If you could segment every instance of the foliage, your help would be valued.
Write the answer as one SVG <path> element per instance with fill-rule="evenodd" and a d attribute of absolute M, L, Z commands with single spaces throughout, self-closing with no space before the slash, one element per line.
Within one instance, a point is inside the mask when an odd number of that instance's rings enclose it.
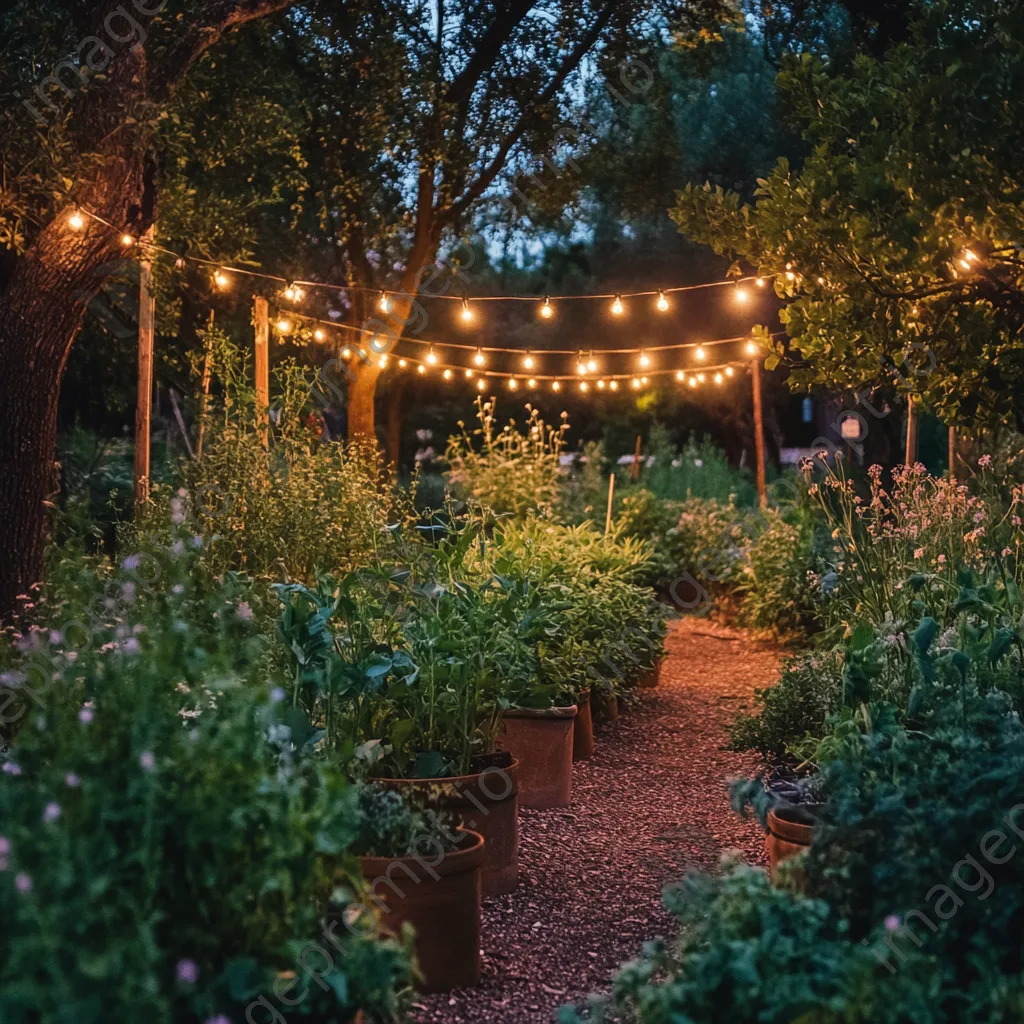
<path fill-rule="evenodd" d="M 992 0 L 943 0 L 914 6 L 907 40 L 879 57 L 860 56 L 840 70 L 806 50 L 785 61 L 777 85 L 811 152 L 798 170 L 783 158 L 759 185 L 756 205 L 744 206 L 738 194 L 707 186 L 680 191 L 674 216 L 682 231 L 721 254 L 743 258 L 774 279 L 789 337 L 789 353 L 779 345 L 767 365 L 793 355 L 790 384 L 799 390 L 815 384 L 861 392 L 870 402 L 874 386 L 922 395 L 944 421 L 987 426 L 1023 420 L 1018 302 L 1021 269 L 1014 241 L 1021 233 L 1021 211 L 1013 196 L 1020 186 L 1020 77 L 1024 53 L 1021 9 Z"/>
<path fill-rule="evenodd" d="M 397 792 L 371 784 L 359 788 L 359 803 L 361 827 L 359 835 L 352 845 L 352 853 L 359 856 L 388 857 L 412 856 L 421 851 L 421 844 L 427 841 L 437 844 L 436 848 L 448 853 L 457 847 L 449 827 L 454 824 L 449 816 L 435 812 L 428 813 L 412 806 Z"/>
<path fill-rule="evenodd" d="M 327 899 L 339 884 L 360 892 L 359 872 L 347 851 L 361 830 L 357 791 L 318 763 L 294 761 L 288 730 L 277 721 L 277 697 L 258 684 L 263 645 L 235 579 L 216 592 L 196 591 L 190 556 L 167 552 L 159 587 L 123 579 L 107 620 L 78 620 L 53 634 L 37 627 L 22 639 L 23 658 L 5 679 L 26 702 L 43 666 L 58 675 L 39 702 L 33 701 L 1 776 L 0 905 L 4 917 L 0 1017 L 41 1021 L 131 1019 L 141 1015 L 158 1022 L 206 1021 L 221 1013 L 240 1020 L 250 1002 L 274 994 L 282 972 L 296 970 L 302 948 L 320 935 Z M 372 930 L 335 936 L 343 959 L 330 974 L 329 992 L 300 980 L 296 1016 L 345 1023 L 359 1006 L 390 1017 L 396 1010 L 395 986 L 406 978 L 401 950 L 378 942 Z M 82 574 L 95 594 L 111 593 L 105 578 Z M 64 641 L 78 649 L 60 652 Z"/>
<path fill-rule="evenodd" d="M 532 510 L 553 511 L 561 502 L 562 471 L 560 461 L 564 446 L 564 434 L 568 427 L 564 419 L 561 428 L 552 427 L 543 420 L 535 407 L 526 405 L 528 416 L 521 432 L 513 419 L 498 432 L 495 423 L 495 403 L 477 398 L 477 418 L 479 426 L 469 435 L 460 421 L 460 433 L 449 438 L 446 459 L 449 465 L 448 480 L 457 493 L 498 513 L 520 514 Z"/>
<path fill-rule="evenodd" d="M 713 499 L 723 502 L 732 502 L 743 507 L 755 505 L 757 496 L 755 488 L 747 472 L 737 470 L 731 466 L 724 451 L 705 436 L 699 440 L 691 434 L 681 450 L 672 443 L 667 429 L 656 423 L 651 429 L 649 443 L 649 458 L 641 473 L 640 485 L 662 499 L 681 501 L 692 498 Z"/>

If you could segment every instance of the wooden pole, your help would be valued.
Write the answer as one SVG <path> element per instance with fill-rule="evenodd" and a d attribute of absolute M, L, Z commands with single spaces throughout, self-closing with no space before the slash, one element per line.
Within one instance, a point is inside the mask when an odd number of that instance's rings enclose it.
<path fill-rule="evenodd" d="M 640 464 L 642 449 L 642 436 L 638 435 L 636 441 L 633 463 L 631 469 L 631 478 L 634 483 L 638 481 L 640 476 Z"/>
<path fill-rule="evenodd" d="M 757 487 L 760 504 L 764 507 L 767 503 L 766 480 L 765 451 L 761 378 L 761 363 L 759 358 L 754 358 L 751 364 L 751 369 L 753 392 L 753 406 L 756 460 Z"/>
<path fill-rule="evenodd" d="M 916 463 L 918 450 L 918 413 L 917 404 L 912 396 L 908 396 L 908 402 L 905 465 L 909 467 Z"/>
<path fill-rule="evenodd" d="M 134 458 L 134 498 L 137 512 L 148 500 L 150 491 L 150 454 L 155 321 L 155 300 L 152 290 L 152 268 L 150 260 L 142 260 L 140 264 L 140 280 L 138 326 L 138 366 Z"/>
<path fill-rule="evenodd" d="M 957 469 L 956 465 L 957 455 L 957 432 L 955 427 L 949 427 L 948 434 L 948 454 L 949 476 L 952 481 L 956 481 L 957 477 Z"/>
<path fill-rule="evenodd" d="M 208 404 L 212 373 L 212 340 L 210 335 L 214 326 L 214 314 L 211 310 L 208 322 L 206 334 L 204 338 L 205 349 L 201 383 L 200 403 L 195 452 L 195 458 L 198 462 L 202 456 L 208 410 Z"/>
<path fill-rule="evenodd" d="M 605 533 L 608 534 L 611 528 L 613 511 L 613 501 L 615 486 L 615 472 L 613 468 L 609 481 L 606 521 Z"/>
<path fill-rule="evenodd" d="M 254 309 L 253 320 L 255 331 L 255 386 L 258 418 L 264 447 L 269 447 L 269 309 L 267 299 L 258 295 L 254 300 Z"/>

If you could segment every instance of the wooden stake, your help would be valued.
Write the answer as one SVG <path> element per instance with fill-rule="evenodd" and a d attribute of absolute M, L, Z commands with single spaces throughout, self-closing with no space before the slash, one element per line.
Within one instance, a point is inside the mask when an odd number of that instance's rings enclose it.
<path fill-rule="evenodd" d="M 948 434 L 948 454 L 949 476 L 952 481 L 956 481 L 957 477 L 957 469 L 956 465 L 957 453 L 957 432 L 955 427 L 949 427 Z"/>
<path fill-rule="evenodd" d="M 751 364 L 751 370 L 753 390 L 753 406 L 756 460 L 757 487 L 760 503 L 763 507 L 767 504 L 765 452 L 762 391 L 761 386 L 761 363 L 759 358 L 755 358 Z"/>
<path fill-rule="evenodd" d="M 605 534 L 609 534 L 611 528 L 613 509 L 613 501 L 615 486 L 615 473 L 613 468 L 609 481 Z"/>
<path fill-rule="evenodd" d="M 918 413 L 917 404 L 912 396 L 908 396 L 908 402 L 905 465 L 909 467 L 916 463 L 918 450 Z"/>
<path fill-rule="evenodd" d="M 140 262 L 140 280 L 138 326 L 138 365 L 134 460 L 134 497 L 137 512 L 148 501 L 150 490 L 150 454 L 155 318 L 155 299 L 152 292 L 152 267 L 149 259 Z"/>
<path fill-rule="evenodd" d="M 254 309 L 253 320 L 255 331 L 255 386 L 258 418 L 264 447 L 269 447 L 269 311 L 267 299 L 258 295 L 254 300 Z"/>
<path fill-rule="evenodd" d="M 210 312 L 205 339 L 205 347 L 204 360 L 202 372 L 199 417 L 196 440 L 195 457 L 197 461 L 201 460 L 208 412 L 208 401 L 211 384 L 212 370 L 212 342 L 210 334 L 214 326 L 214 312 Z"/>
<path fill-rule="evenodd" d="M 642 436 L 638 435 L 636 441 L 634 457 L 631 469 L 631 478 L 634 483 L 638 481 L 640 476 L 640 464 L 642 448 Z"/>

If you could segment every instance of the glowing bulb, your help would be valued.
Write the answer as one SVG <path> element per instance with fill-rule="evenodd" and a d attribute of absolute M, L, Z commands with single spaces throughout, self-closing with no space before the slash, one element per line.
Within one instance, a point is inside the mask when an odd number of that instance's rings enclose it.
<path fill-rule="evenodd" d="M 430 365 L 434 365 L 438 362 L 438 358 L 432 345 L 426 357 L 426 362 L 430 364 Z"/>
<path fill-rule="evenodd" d="M 589 388 L 588 382 L 584 380 L 580 382 L 579 389 L 582 392 L 588 392 Z"/>
<path fill-rule="evenodd" d="M 611 311 L 615 316 L 622 315 L 624 311 L 624 307 L 620 296 L 616 296 L 611 307 Z"/>
<path fill-rule="evenodd" d="M 474 357 L 474 363 L 479 367 L 483 367 L 485 364 L 485 358 L 481 349 L 478 348 L 476 353 Z"/>
<path fill-rule="evenodd" d="M 749 341 L 746 346 L 746 353 L 750 356 L 756 356 L 758 353 L 758 348 L 757 344 L 753 341 Z"/>
<path fill-rule="evenodd" d="M 532 370 L 535 366 L 535 362 L 531 354 L 528 351 L 523 361 L 523 367 L 528 370 Z"/>
<path fill-rule="evenodd" d="M 817 283 L 818 283 L 820 287 L 825 285 L 825 279 L 822 275 L 817 278 Z"/>
<path fill-rule="evenodd" d="M 422 375 L 426 373 L 426 367 L 424 364 L 420 364 L 417 369 L 418 373 Z"/>
<path fill-rule="evenodd" d="M 466 380 L 474 378 L 474 370 L 467 368 L 464 372 Z"/>
<path fill-rule="evenodd" d="M 379 299 L 378 308 L 385 313 L 390 313 L 391 309 L 391 305 L 390 300 L 386 292 L 382 291 Z"/>
<path fill-rule="evenodd" d="M 617 391 L 619 387 L 619 384 L 617 380 L 612 380 L 609 385 L 610 389 L 613 391 Z"/>
<path fill-rule="evenodd" d="M 561 385 L 560 381 L 556 380 L 552 382 L 552 390 L 557 392 L 561 390 Z"/>
<path fill-rule="evenodd" d="M 724 379 L 721 372 L 715 374 L 714 380 L 716 384 L 721 385 Z"/>
<path fill-rule="evenodd" d="M 650 359 L 646 353 L 642 349 L 639 359 L 639 363 L 640 367 L 645 369 L 650 366 Z"/>
<path fill-rule="evenodd" d="M 668 311 L 669 307 L 669 302 L 664 291 L 659 291 L 658 299 L 656 304 L 659 311 L 664 312 Z"/>
<path fill-rule="evenodd" d="M 486 388 L 486 383 L 484 379 L 480 378 L 477 382 L 477 390 L 482 391 Z"/>
<path fill-rule="evenodd" d="M 342 351 L 342 358 L 347 360 L 347 359 L 351 358 L 352 353 L 350 348 L 345 346 Z"/>
<path fill-rule="evenodd" d="M 527 381 L 529 389 L 535 389 L 537 385 L 535 378 L 531 378 Z"/>
<path fill-rule="evenodd" d="M 551 319 L 554 313 L 553 308 L 550 303 L 550 299 L 546 297 L 540 311 L 542 318 Z"/>
<path fill-rule="evenodd" d="M 586 366 L 587 366 L 587 371 L 592 373 L 597 371 L 598 365 L 591 352 L 589 356 Z"/>
<path fill-rule="evenodd" d="M 756 283 L 757 287 L 762 288 L 765 286 L 765 282 L 764 278 L 760 276 L 756 278 Z"/>
<path fill-rule="evenodd" d="M 578 374 L 582 376 L 587 373 L 587 366 L 583 359 L 581 350 L 578 355 L 577 370 Z"/>
<path fill-rule="evenodd" d="M 297 298 L 297 293 L 295 287 L 289 283 L 285 289 L 283 294 L 287 300 L 292 301 Z"/>
<path fill-rule="evenodd" d="M 703 361 L 706 357 L 706 352 L 702 346 L 698 346 L 695 351 L 695 355 L 697 359 Z"/>
<path fill-rule="evenodd" d="M 685 374 L 682 370 L 678 370 L 675 376 L 677 381 L 682 382 L 685 380 Z"/>
<path fill-rule="evenodd" d="M 968 263 L 977 261 L 977 256 L 971 249 L 967 249 L 964 253 L 964 258 Z"/>
<path fill-rule="evenodd" d="M 639 378 L 633 378 L 631 382 L 631 386 L 635 389 L 639 389 L 641 385 Z"/>
<path fill-rule="evenodd" d="M 741 287 L 736 287 L 735 296 L 737 303 L 741 304 L 741 305 L 746 303 L 749 297 L 748 291 Z"/>
<path fill-rule="evenodd" d="M 453 376 L 452 370 L 449 367 L 444 370 L 443 376 L 445 380 L 451 380 Z"/>
<path fill-rule="evenodd" d="M 689 386 L 692 388 L 696 388 L 698 383 L 696 377 L 691 376 L 688 381 Z"/>
<path fill-rule="evenodd" d="M 639 379 L 641 380 L 641 384 L 645 386 L 649 383 L 647 376 L 643 376 Z"/>
<path fill-rule="evenodd" d="M 731 365 L 725 368 L 725 375 L 731 378 L 734 374 L 734 369 Z"/>
<path fill-rule="evenodd" d="M 81 231 L 85 225 L 85 219 L 79 211 L 75 210 L 70 215 L 67 222 L 70 228 L 76 231 Z"/>
<path fill-rule="evenodd" d="M 121 237 L 121 244 L 125 247 L 132 247 L 135 243 L 135 238 L 129 233 L 124 233 Z"/>
<path fill-rule="evenodd" d="M 314 332 L 314 336 L 315 340 L 320 341 L 324 340 L 324 331 L 318 327 Z"/>
<path fill-rule="evenodd" d="M 470 308 L 467 299 L 463 297 L 461 316 L 463 321 L 467 323 L 472 322 L 474 314 Z"/>
<path fill-rule="evenodd" d="M 705 374 L 702 372 L 697 374 L 697 379 L 699 383 L 704 383 L 705 381 Z"/>
<path fill-rule="evenodd" d="M 277 329 L 280 333 L 285 334 L 289 333 L 291 329 L 291 325 L 289 321 L 282 318 L 277 323 Z"/>
<path fill-rule="evenodd" d="M 508 380 L 508 386 L 509 390 L 516 390 L 518 386 L 517 380 L 513 377 Z"/>
<path fill-rule="evenodd" d="M 379 363 L 378 364 L 381 369 L 385 369 L 388 364 L 388 357 L 386 354 L 382 354 L 379 359 Z"/>
<path fill-rule="evenodd" d="M 971 263 L 967 259 L 963 259 L 959 261 L 961 268 L 967 270 L 971 270 Z"/>
<path fill-rule="evenodd" d="M 604 390 L 606 386 L 606 382 L 602 379 L 597 382 L 597 386 L 599 390 Z"/>
<path fill-rule="evenodd" d="M 792 271 L 787 271 L 785 276 L 788 281 L 794 281 L 796 276 Z"/>
<path fill-rule="evenodd" d="M 219 269 L 213 274 L 213 279 L 216 286 L 222 289 L 227 288 L 230 282 L 228 277 L 223 269 Z"/>
<path fill-rule="evenodd" d="M 398 365 L 400 369 L 405 369 L 408 364 L 406 359 L 403 358 L 398 361 Z"/>

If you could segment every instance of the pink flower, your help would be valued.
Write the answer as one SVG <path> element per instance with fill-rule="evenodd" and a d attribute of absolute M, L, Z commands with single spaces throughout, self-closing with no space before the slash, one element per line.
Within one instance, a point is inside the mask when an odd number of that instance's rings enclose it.
<path fill-rule="evenodd" d="M 1002 550 L 1001 554 L 1004 558 L 1012 554 L 1012 550 L 1008 546 Z"/>
<path fill-rule="evenodd" d="M 9 839 L 4 836 L 0 836 L 0 856 L 8 856 L 11 850 L 11 844 Z"/>
<path fill-rule="evenodd" d="M 242 601 L 237 607 L 236 612 L 239 618 L 246 621 L 251 620 L 253 616 L 253 612 L 248 602 Z"/>
<path fill-rule="evenodd" d="M 68 772 L 65 776 L 65 784 L 70 788 L 78 788 L 80 785 L 80 779 L 78 775 L 72 772 Z"/>
<path fill-rule="evenodd" d="M 885 928 L 889 931 L 894 931 L 901 927 L 901 920 L 898 915 L 893 914 L 886 917 L 884 922 Z"/>
<path fill-rule="evenodd" d="M 85 725 L 90 724 L 93 720 L 94 714 L 92 710 L 86 707 L 80 710 L 78 717 L 80 722 Z"/>
<path fill-rule="evenodd" d="M 914 551 L 914 559 L 920 559 L 924 557 L 925 552 L 923 548 L 919 548 Z"/>
<path fill-rule="evenodd" d="M 937 559 L 938 565 L 944 565 L 946 562 L 946 557 L 944 554 L 940 554 Z"/>
<path fill-rule="evenodd" d="M 18 891 L 22 893 L 28 893 L 32 891 L 33 885 L 32 879 L 28 874 L 21 872 L 16 875 L 15 880 L 15 885 Z"/>
<path fill-rule="evenodd" d="M 195 984 L 199 976 L 199 969 L 197 964 L 192 959 L 183 959 L 178 962 L 176 969 L 176 977 L 179 982 L 185 984 Z"/>
<path fill-rule="evenodd" d="M 155 759 L 153 753 L 149 751 L 144 751 L 139 757 L 140 766 L 147 771 L 152 771 L 155 764 Z"/>
<path fill-rule="evenodd" d="M 43 823 L 52 823 L 56 821 L 61 817 L 62 811 L 60 805 L 55 802 L 49 802 L 45 808 L 42 817 Z"/>
<path fill-rule="evenodd" d="M 979 457 L 978 463 L 979 467 L 984 468 L 988 468 L 992 463 L 992 456 L 988 454 Z"/>
<path fill-rule="evenodd" d="M 22 771 L 19 765 L 12 761 L 8 761 L 3 764 L 3 773 L 15 776 L 21 775 Z"/>

